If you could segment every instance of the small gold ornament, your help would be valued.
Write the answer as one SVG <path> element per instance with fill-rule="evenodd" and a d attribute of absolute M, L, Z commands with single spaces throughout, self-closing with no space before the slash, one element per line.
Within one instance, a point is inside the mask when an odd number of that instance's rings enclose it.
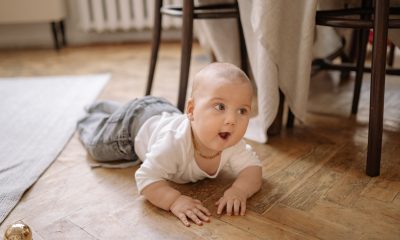
<path fill-rule="evenodd" d="M 32 233 L 30 228 L 28 225 L 21 221 L 18 221 L 12 224 L 13 225 L 8 226 L 4 235 L 4 240 L 32 240 Z"/>

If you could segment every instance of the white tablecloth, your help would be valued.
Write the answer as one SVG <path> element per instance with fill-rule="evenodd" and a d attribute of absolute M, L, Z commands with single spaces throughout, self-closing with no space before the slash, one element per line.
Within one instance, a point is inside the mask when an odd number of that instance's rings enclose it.
<path fill-rule="evenodd" d="M 267 141 L 267 130 L 275 118 L 277 113 L 279 102 L 279 87 L 284 94 L 287 102 L 293 112 L 298 119 L 303 120 L 305 116 L 310 77 L 312 53 L 312 47 L 314 39 L 314 25 L 317 0 L 239 0 L 239 7 L 250 64 L 257 88 L 257 94 L 258 114 L 250 120 L 249 127 L 245 137 L 249 139 L 263 143 Z M 207 42 L 214 52 L 218 61 L 226 61 L 234 63 L 240 66 L 240 59 L 237 28 L 233 20 L 206 20 L 198 22 L 197 27 L 201 42 Z"/>
<path fill-rule="evenodd" d="M 348 31 L 338 31 L 329 27 L 315 27 L 315 15 L 318 4 L 319 9 L 329 9 L 342 8 L 345 3 L 355 6 L 360 5 L 360 0 L 238 0 L 242 25 L 252 72 L 257 88 L 257 98 L 258 112 L 256 116 L 251 118 L 248 130 L 245 137 L 249 139 L 263 143 L 267 141 L 267 129 L 272 123 L 276 116 L 279 104 L 279 88 L 283 92 L 287 103 L 296 117 L 301 121 L 305 119 L 309 87 L 311 64 L 313 57 L 325 57 L 341 46 L 340 36 L 349 36 Z M 204 46 L 208 46 L 215 54 L 218 61 L 226 61 L 240 66 L 240 55 L 236 20 L 200 20 L 195 22 L 200 43 Z M 400 43 L 400 30 L 390 30 L 389 37 L 398 47 Z M 207 3 L 226 2 L 231 0 L 198 0 L 199 3 Z M 392 0 L 391 4 L 399 4 L 400 0 Z"/>

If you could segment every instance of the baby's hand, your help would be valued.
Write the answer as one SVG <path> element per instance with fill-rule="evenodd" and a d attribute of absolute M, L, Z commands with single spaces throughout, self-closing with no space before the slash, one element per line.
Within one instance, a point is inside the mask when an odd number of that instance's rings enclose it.
<path fill-rule="evenodd" d="M 226 211 L 228 216 L 232 215 L 232 211 L 235 215 L 245 215 L 246 207 L 247 194 L 242 190 L 238 188 L 236 188 L 232 186 L 224 192 L 224 194 L 214 205 L 218 205 L 217 214 L 221 214 L 224 209 L 225 205 L 226 207 Z"/>
<path fill-rule="evenodd" d="M 185 226 L 189 227 L 190 225 L 188 219 L 190 219 L 194 222 L 199 225 L 203 225 L 203 222 L 208 222 L 209 220 L 209 216 L 211 215 L 207 208 L 204 207 L 200 201 L 187 196 L 182 195 L 171 205 L 170 209 L 172 213 L 180 219 Z"/>

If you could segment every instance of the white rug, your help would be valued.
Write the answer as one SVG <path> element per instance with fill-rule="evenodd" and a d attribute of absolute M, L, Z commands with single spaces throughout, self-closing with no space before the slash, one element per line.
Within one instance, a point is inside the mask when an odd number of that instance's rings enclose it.
<path fill-rule="evenodd" d="M 17 78 L 0 78 L 0 224 L 18 202 L 24 193 L 40 176 L 58 156 L 74 132 L 78 121 L 84 114 L 84 107 L 90 104 L 94 100 L 110 78 L 109 73 L 99 75 L 75 76 L 40 77 L 28 78 L 23 77 Z"/>

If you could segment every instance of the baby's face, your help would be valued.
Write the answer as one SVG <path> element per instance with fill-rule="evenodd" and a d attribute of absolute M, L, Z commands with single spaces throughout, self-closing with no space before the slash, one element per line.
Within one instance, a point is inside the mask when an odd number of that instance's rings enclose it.
<path fill-rule="evenodd" d="M 207 151 L 221 151 L 237 143 L 244 135 L 248 125 L 251 108 L 252 92 L 251 84 L 247 81 L 231 81 L 223 79 L 219 79 L 216 81 L 206 81 L 199 86 L 188 105 L 188 115 L 191 119 L 192 130 L 197 143 L 202 150 Z"/>

